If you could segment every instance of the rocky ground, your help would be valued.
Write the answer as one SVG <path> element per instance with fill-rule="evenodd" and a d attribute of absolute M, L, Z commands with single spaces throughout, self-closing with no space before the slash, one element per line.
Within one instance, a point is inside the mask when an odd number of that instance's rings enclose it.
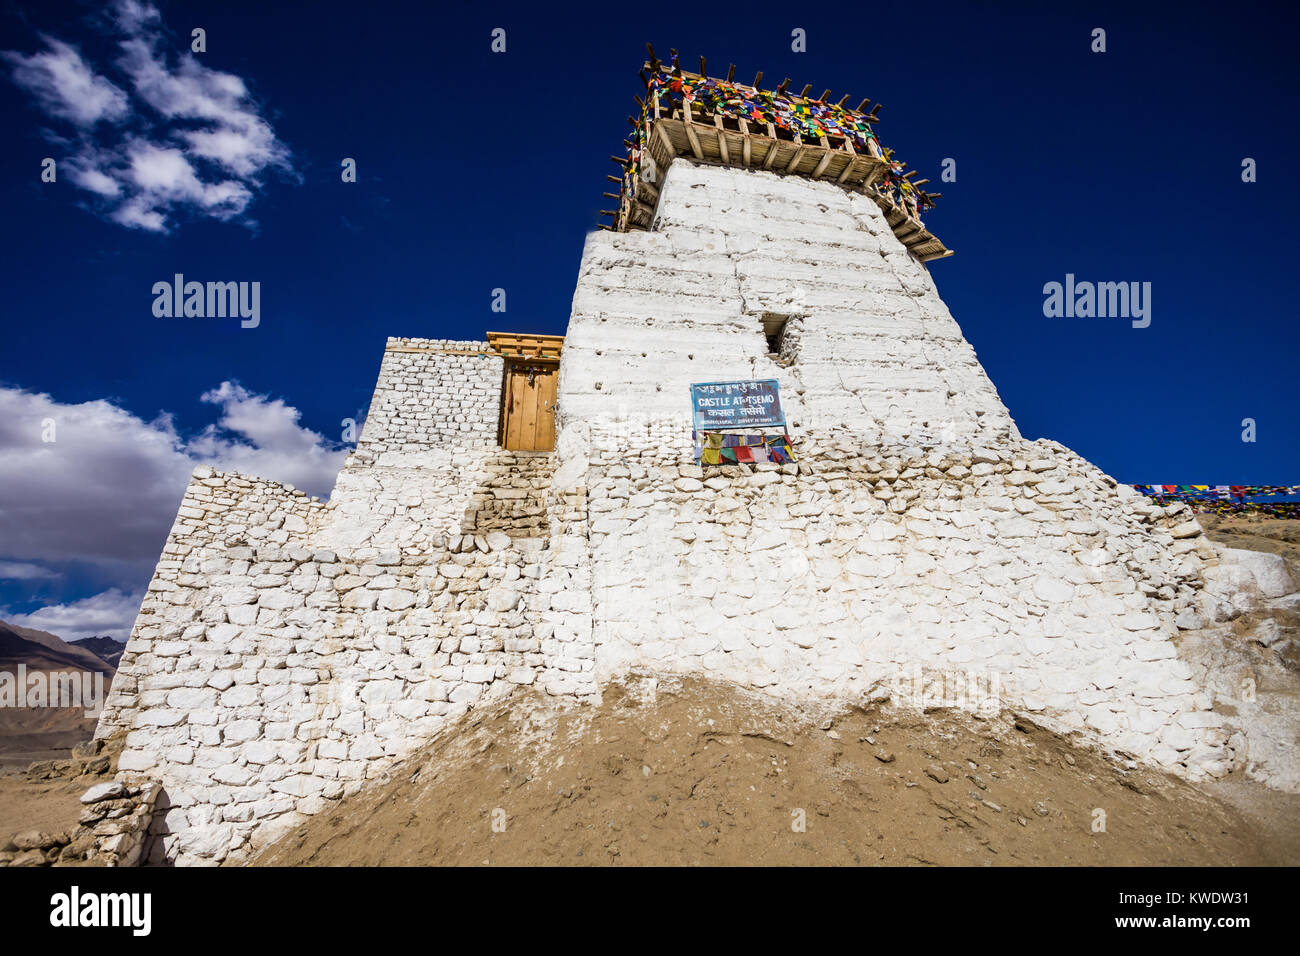
<path fill-rule="evenodd" d="M 556 712 L 535 693 L 516 695 L 471 717 L 469 725 L 408 761 L 388 782 L 363 792 L 284 836 L 255 862 L 272 865 L 799 865 L 1290 865 L 1300 862 L 1300 796 L 1273 794 L 1266 816 L 1252 816 L 1173 777 L 1116 761 L 1024 721 L 982 720 L 951 712 L 908 715 L 857 709 L 828 716 L 708 681 L 634 679 L 608 688 L 601 705 Z"/>
<path fill-rule="evenodd" d="M 107 747 L 96 740 L 73 747 L 63 758 L 34 762 L 25 769 L 8 771 L 0 775 L 0 866 L 41 866 L 59 862 L 74 862 L 88 850 L 88 844 L 78 845 L 74 837 L 84 808 L 80 799 L 91 787 L 111 781 L 115 771 L 115 759 L 121 743 Z"/>

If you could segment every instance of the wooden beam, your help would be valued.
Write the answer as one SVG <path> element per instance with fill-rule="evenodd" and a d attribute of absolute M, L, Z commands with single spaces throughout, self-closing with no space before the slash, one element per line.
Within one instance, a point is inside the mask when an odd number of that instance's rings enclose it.
<path fill-rule="evenodd" d="M 724 165 L 730 165 L 730 160 L 729 151 L 721 116 L 717 114 L 714 115 L 718 148 Z"/>
<path fill-rule="evenodd" d="M 727 74 L 727 82 L 734 82 L 734 76 L 736 68 L 734 63 L 730 65 Z"/>
<path fill-rule="evenodd" d="M 684 128 L 688 142 L 696 159 L 703 160 L 704 158 L 697 135 L 694 129 L 694 122 L 691 113 L 691 104 L 683 102 L 683 116 Z"/>
<path fill-rule="evenodd" d="M 755 76 L 752 86 L 757 89 L 762 80 L 763 76 L 764 75 L 762 71 L 758 71 Z"/>
<path fill-rule="evenodd" d="M 842 109 L 851 95 L 846 93 L 838 102 L 836 105 Z"/>
<path fill-rule="evenodd" d="M 812 88 L 811 84 L 806 84 L 801 93 L 800 94 L 801 98 L 807 99 L 808 95 Z"/>
<path fill-rule="evenodd" d="M 812 174 L 812 179 L 819 179 L 829 164 L 834 154 L 833 150 L 827 148 L 824 155 L 816 167 Z"/>
<path fill-rule="evenodd" d="M 787 165 L 785 171 L 787 173 L 793 172 L 801 160 L 805 151 L 805 147 L 801 144 L 796 146 L 793 157 Z"/>
<path fill-rule="evenodd" d="M 747 167 L 752 165 L 752 144 L 749 133 L 749 127 L 747 121 L 742 118 L 738 121 L 742 137 L 742 164 Z"/>
<path fill-rule="evenodd" d="M 656 123 L 655 127 L 658 133 L 660 139 L 670 155 L 676 155 L 676 149 L 662 123 Z"/>
<path fill-rule="evenodd" d="M 823 93 L 819 99 L 820 102 L 826 102 L 830 97 L 832 93 L 832 89 L 826 89 Z"/>
<path fill-rule="evenodd" d="M 699 60 L 700 66 L 700 70 L 699 74 L 702 78 L 707 77 L 706 60 L 704 56 L 700 56 Z"/>
<path fill-rule="evenodd" d="M 856 108 L 856 112 L 863 112 L 871 101 L 869 97 L 864 97 L 861 101 Z"/>

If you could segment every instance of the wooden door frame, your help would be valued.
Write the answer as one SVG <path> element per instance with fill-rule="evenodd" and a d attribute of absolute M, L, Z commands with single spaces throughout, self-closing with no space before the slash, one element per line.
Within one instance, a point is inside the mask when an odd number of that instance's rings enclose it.
<path fill-rule="evenodd" d="M 558 358 L 504 357 L 502 379 L 499 400 L 499 414 L 497 440 L 498 447 L 505 449 L 508 431 L 507 416 L 507 401 L 512 373 L 521 366 L 543 366 L 558 376 L 560 362 Z"/>
<path fill-rule="evenodd" d="M 512 370 L 522 364 L 554 366 L 557 377 L 564 341 L 564 336 L 517 333 L 487 332 L 486 337 L 490 350 L 503 358 L 502 379 L 499 398 L 499 414 L 497 440 L 498 447 L 505 448 L 507 436 L 507 394 Z"/>

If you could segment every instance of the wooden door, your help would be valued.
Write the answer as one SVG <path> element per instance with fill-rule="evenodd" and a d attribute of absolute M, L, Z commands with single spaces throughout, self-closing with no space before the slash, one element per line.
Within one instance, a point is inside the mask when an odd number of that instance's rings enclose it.
<path fill-rule="evenodd" d="M 505 448 L 510 450 L 543 451 L 553 450 L 555 438 L 555 408 L 558 365 L 546 363 L 521 362 L 509 364 L 506 380 L 503 436 Z"/>

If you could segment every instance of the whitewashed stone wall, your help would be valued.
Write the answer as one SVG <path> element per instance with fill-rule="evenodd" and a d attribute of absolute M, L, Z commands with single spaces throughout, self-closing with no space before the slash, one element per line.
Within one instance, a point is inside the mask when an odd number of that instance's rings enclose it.
<path fill-rule="evenodd" d="M 873 200 L 831 184 L 752 170 L 706 166 L 679 159 L 665 173 L 654 232 L 594 233 L 584 250 L 560 374 L 561 409 L 565 422 L 688 420 L 687 388 L 691 382 L 778 378 L 793 436 L 812 429 L 846 429 L 875 443 L 899 443 L 924 436 L 989 440 L 1018 436 L 1013 421 L 936 290 L 926 268 L 905 251 Z M 761 320 L 768 313 L 795 317 L 798 361 L 788 369 L 769 359 Z"/>
<path fill-rule="evenodd" d="M 1217 554 L 1185 508 L 1157 509 L 1059 444 L 1024 441 L 923 267 L 907 254 L 873 202 L 829 183 L 676 160 L 665 174 L 654 232 L 591 235 L 584 252 L 560 378 L 556 487 L 587 490 L 597 672 L 601 680 L 628 669 L 691 671 L 787 694 L 851 699 L 876 696 L 910 676 L 984 678 L 1005 704 L 1194 777 L 1225 774 L 1237 758 L 1224 721 L 1177 652 L 1175 618 L 1197 607 L 1204 568 Z M 693 462 L 688 387 L 691 382 L 777 377 L 800 464 L 700 468 Z M 792 316 L 777 360 L 769 359 L 761 322 L 766 313 Z"/>
<path fill-rule="evenodd" d="M 275 483 L 197 468 L 132 634 L 97 733 L 128 731 L 119 766 L 124 781 L 161 783 L 148 860 L 204 864 L 239 858 L 386 770 L 480 698 L 534 682 L 555 694 L 588 695 L 595 691 L 585 542 L 527 523 L 521 535 L 460 533 L 483 480 L 490 486 L 502 473 L 496 438 L 502 363 L 496 356 L 459 355 L 485 343 L 390 340 L 369 418 L 327 504 Z M 557 524 L 586 508 L 581 492 L 550 501 Z M 542 501 L 550 481 L 548 456 L 527 459 Z"/>
<path fill-rule="evenodd" d="M 373 779 L 479 701 L 527 684 L 573 699 L 596 697 L 603 681 L 631 669 L 698 673 L 796 697 L 876 699 L 913 674 L 995 679 L 1000 703 L 1193 777 L 1223 775 L 1249 749 L 1178 654 L 1178 631 L 1232 614 L 1219 558 L 1183 505 L 1161 510 L 1058 444 L 1023 440 L 928 276 L 894 237 L 873 202 L 829 184 L 755 171 L 703 167 L 678 158 L 666 174 L 654 233 L 593 234 L 583 256 L 560 372 L 555 455 L 508 453 L 496 447 L 503 368 L 484 343 L 391 338 L 364 431 L 327 504 L 270 481 L 196 470 L 128 645 L 97 733 L 127 732 L 119 766 L 126 785 L 161 784 L 146 858 L 191 864 L 238 860 Z M 688 387 L 692 381 L 778 378 L 800 463 L 703 470 L 693 462 Z M 769 358 L 763 318 L 790 316 L 779 356 Z"/>

